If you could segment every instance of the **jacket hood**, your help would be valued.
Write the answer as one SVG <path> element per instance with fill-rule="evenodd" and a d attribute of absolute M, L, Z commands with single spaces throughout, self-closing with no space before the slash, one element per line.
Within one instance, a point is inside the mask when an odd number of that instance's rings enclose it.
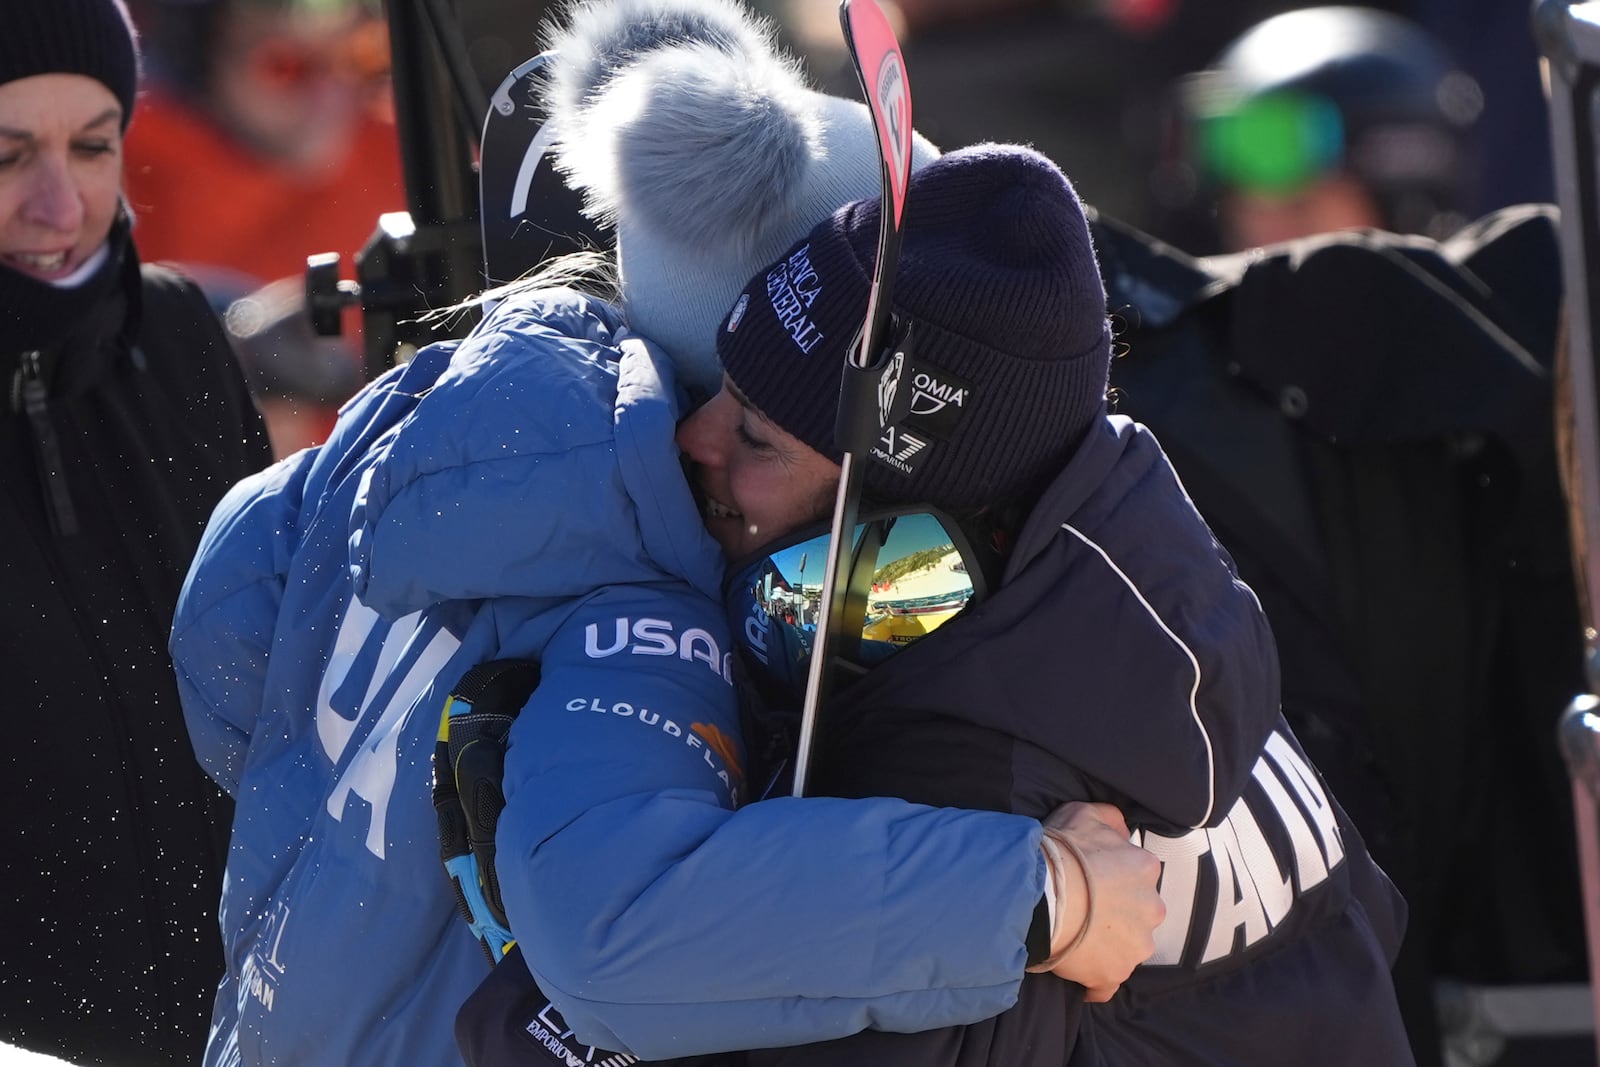
<path fill-rule="evenodd" d="M 573 292 L 554 290 L 517 296 L 499 305 L 453 353 L 436 379 L 411 386 L 421 396 L 407 416 L 374 444 L 381 456 L 365 474 L 350 521 L 350 565 L 359 598 L 382 615 L 397 617 L 442 601 L 507 596 L 578 598 L 607 585 L 681 579 L 715 597 L 721 580 L 721 553 L 706 532 L 681 470 L 672 437 L 681 409 L 671 364 L 652 344 L 625 334 L 614 308 Z"/>

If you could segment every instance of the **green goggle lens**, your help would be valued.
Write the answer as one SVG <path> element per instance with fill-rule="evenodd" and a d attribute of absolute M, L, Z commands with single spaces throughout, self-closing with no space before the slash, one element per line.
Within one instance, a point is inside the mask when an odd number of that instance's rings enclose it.
<path fill-rule="evenodd" d="M 1273 193 L 1286 193 L 1339 166 L 1343 152 L 1344 131 L 1341 113 L 1333 103 L 1321 97 L 1291 93 L 1274 93 L 1248 99 L 1234 107 L 1202 114 L 1198 123 L 1200 157 L 1210 179 L 1224 185 Z"/>

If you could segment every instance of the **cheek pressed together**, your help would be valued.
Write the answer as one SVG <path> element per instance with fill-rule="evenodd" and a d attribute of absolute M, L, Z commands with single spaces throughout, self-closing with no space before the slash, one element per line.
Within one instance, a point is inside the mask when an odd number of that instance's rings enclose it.
<path fill-rule="evenodd" d="M 840 472 L 840 466 L 783 430 L 743 400 L 727 382 L 718 394 L 680 424 L 676 440 L 690 463 L 690 479 L 708 529 L 730 559 L 739 559 L 795 529 L 824 517 L 831 507 Z"/>

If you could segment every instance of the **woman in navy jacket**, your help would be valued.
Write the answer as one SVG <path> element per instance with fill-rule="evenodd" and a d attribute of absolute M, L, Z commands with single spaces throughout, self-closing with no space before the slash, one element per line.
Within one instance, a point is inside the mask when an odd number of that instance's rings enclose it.
<path fill-rule="evenodd" d="M 1086 1004 L 1082 989 L 1044 975 L 1024 980 L 1015 1007 L 980 1024 L 911 1035 L 870 1033 L 803 1049 L 749 1053 L 748 1064 L 889 1064 L 1408 1064 L 1412 1060 L 1388 973 L 1403 927 L 1403 904 L 1279 714 L 1277 659 L 1267 622 L 1146 430 L 1104 409 L 1110 345 L 1100 278 L 1082 208 L 1066 179 L 1045 158 L 1023 149 L 983 146 L 948 154 L 911 177 L 893 310 L 900 348 L 884 386 L 883 434 L 861 459 L 865 499 L 879 505 L 941 508 L 969 538 L 969 570 L 986 574 L 989 589 L 952 620 L 869 668 L 834 698 L 821 722 L 811 789 L 826 796 L 897 796 L 917 802 L 1044 815 L 1065 799 L 1105 801 L 1124 809 L 1139 841 L 1164 861 L 1156 952 L 1107 1004 Z M 763 560 L 829 507 L 838 469 L 833 417 L 841 365 L 865 311 L 880 205 L 868 200 L 842 208 L 751 281 L 718 333 L 726 388 L 679 428 L 708 527 L 730 554 Z M 734 634 L 749 636 L 771 621 L 734 581 Z"/>

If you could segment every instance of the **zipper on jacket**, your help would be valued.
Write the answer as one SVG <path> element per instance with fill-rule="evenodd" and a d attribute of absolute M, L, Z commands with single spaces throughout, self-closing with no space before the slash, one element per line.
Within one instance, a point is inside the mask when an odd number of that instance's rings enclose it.
<path fill-rule="evenodd" d="M 12 395 L 13 409 L 22 411 L 27 415 L 36 444 L 36 464 L 52 530 L 59 537 L 77 535 L 78 524 L 67 484 L 59 441 L 48 411 L 48 390 L 43 377 L 40 351 L 34 350 L 22 353 L 21 364 L 14 377 Z"/>

